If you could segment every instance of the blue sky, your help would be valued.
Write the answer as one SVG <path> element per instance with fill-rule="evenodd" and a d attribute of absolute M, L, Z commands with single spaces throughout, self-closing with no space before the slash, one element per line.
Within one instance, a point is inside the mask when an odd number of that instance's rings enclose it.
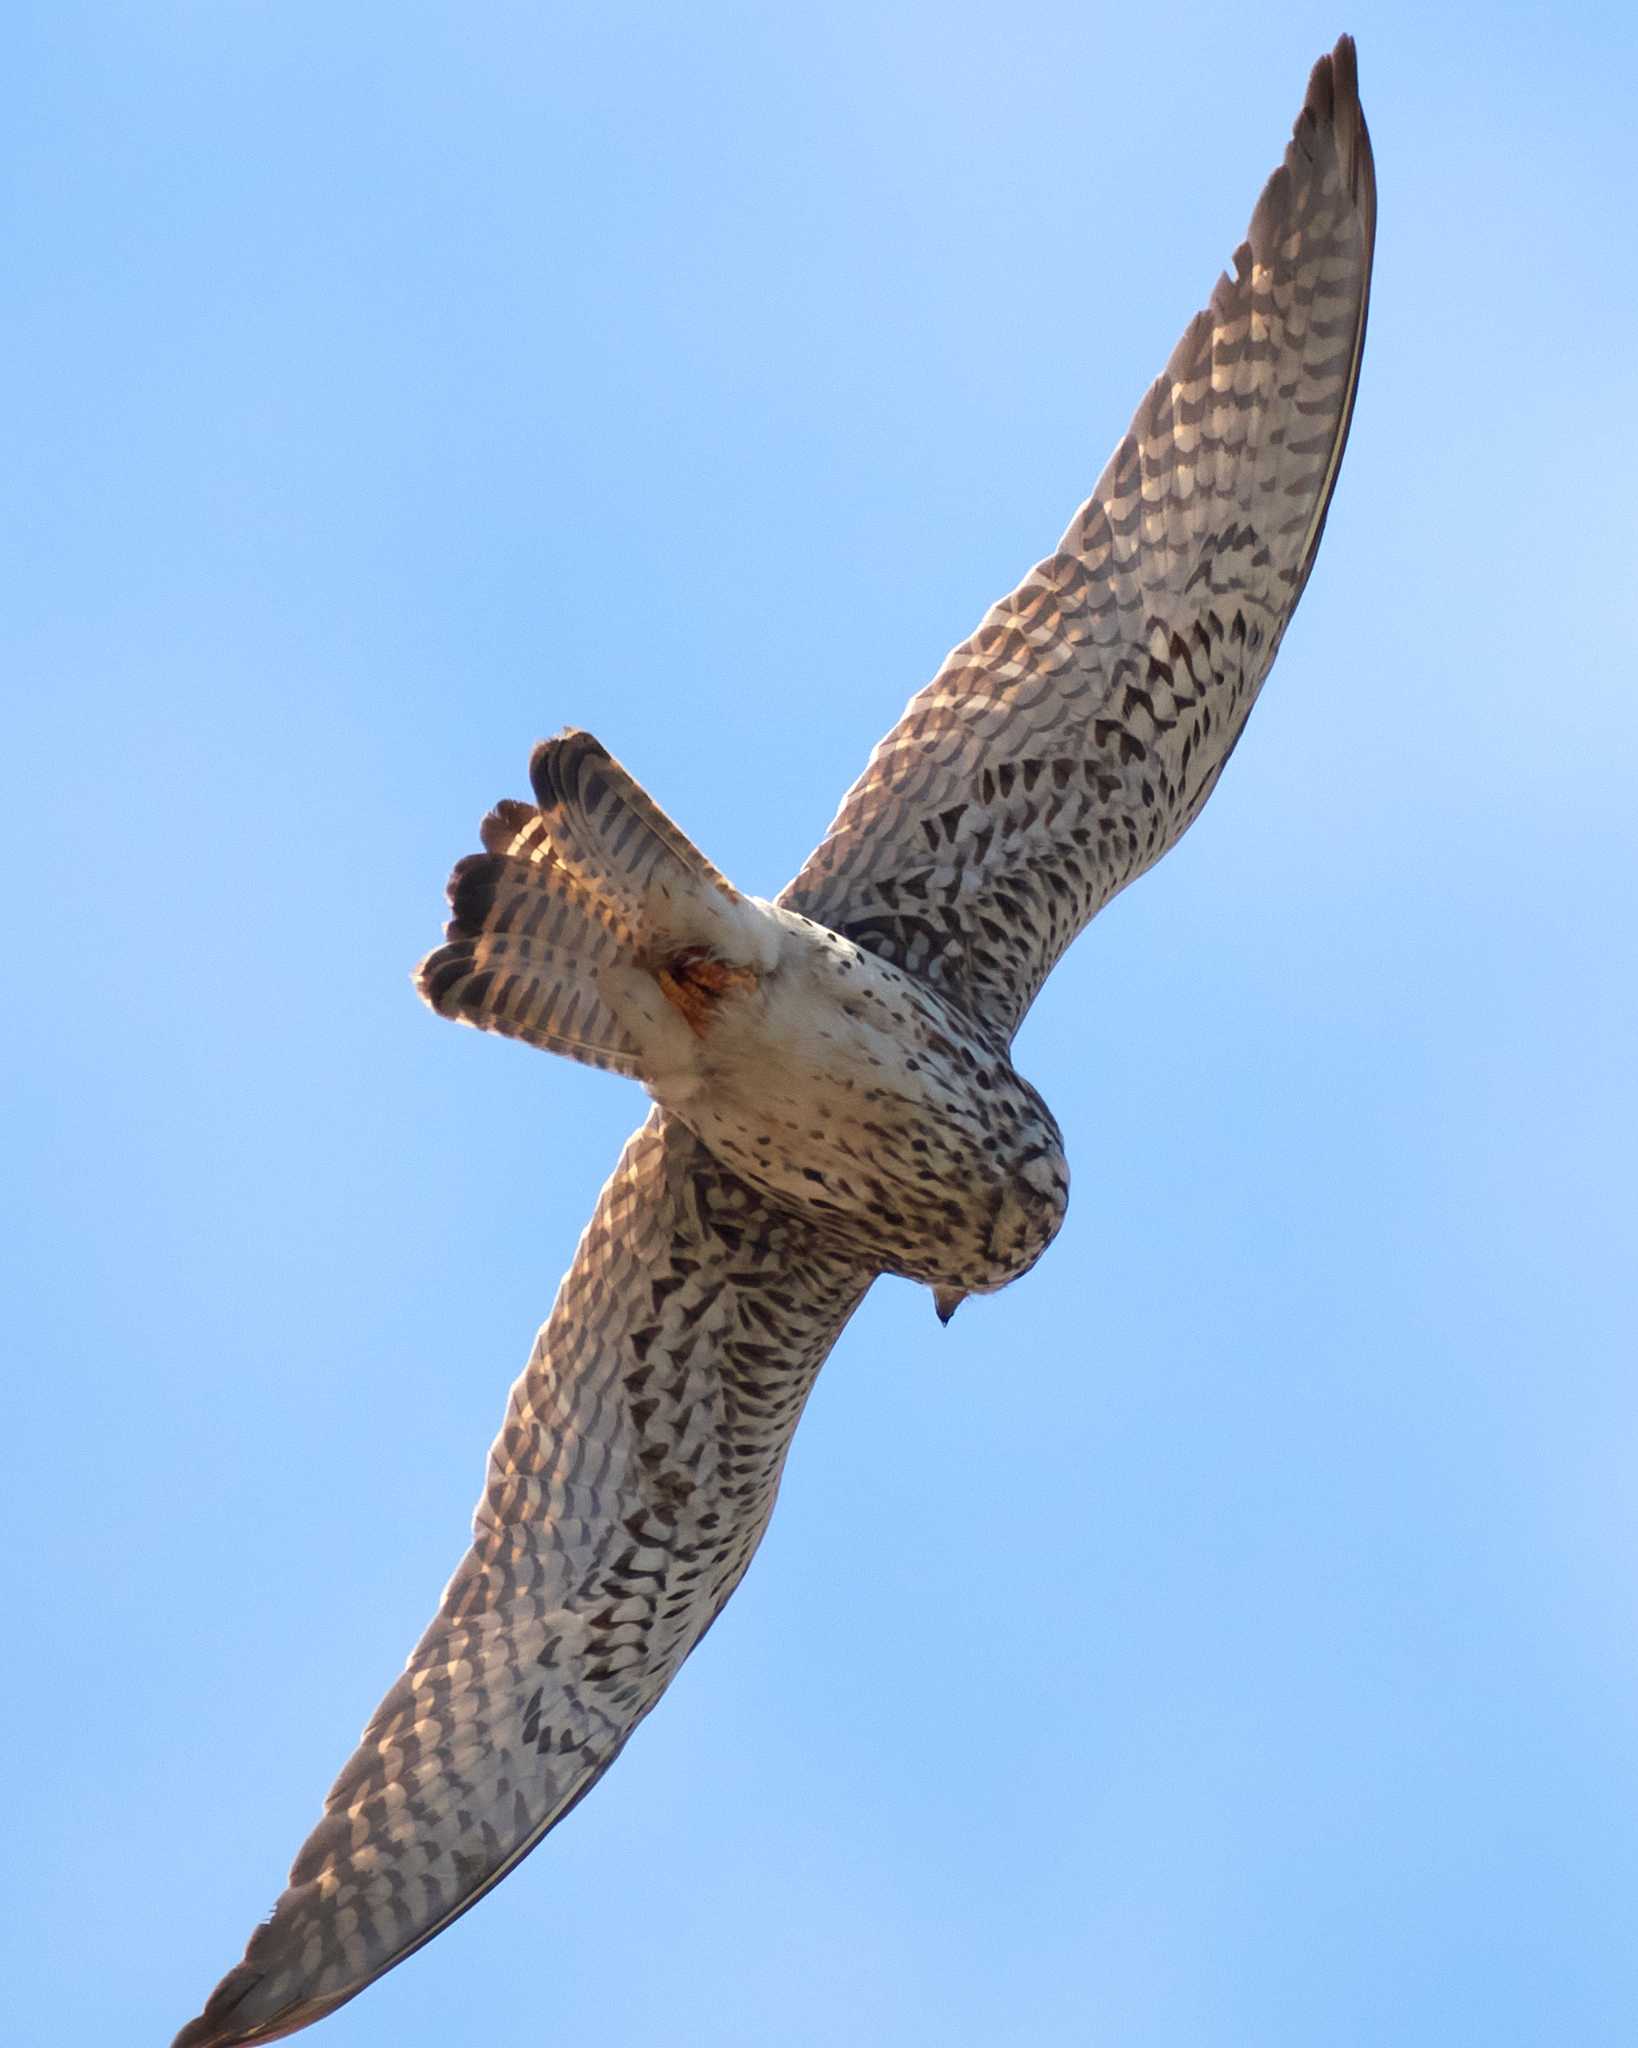
<path fill-rule="evenodd" d="M 7 2035 L 25 2045 L 166 2041 L 238 1953 L 458 1557 L 502 1402 L 641 1098 L 630 1086 L 433 1020 L 407 980 L 439 929 L 444 875 L 545 732 L 588 724 L 744 887 L 777 889 L 908 695 L 1056 537 L 1239 236 L 1321 51 L 1353 29 L 1382 187 L 1376 299 L 1355 431 L 1319 565 L 1243 747 L 1180 850 L 1104 915 L 1053 977 L 1017 1048 L 1065 1128 L 1076 1184 L 1065 1233 L 1028 1282 L 938 1328 L 924 1291 L 882 1282 L 825 1369 L 764 1551 L 720 1625 L 600 1789 L 492 1899 L 315 2035 L 330 2048 L 651 2044 L 1627 2043 L 1638 1998 L 1638 1416 L 1633 1171 L 1638 1027 L 1631 88 L 1638 38 L 1624 9 L 1212 7 L 59 5 L 11 15 L 3 150 L 10 422 L 0 577 L 15 978 L 6 1011 L 10 1612 Z"/>

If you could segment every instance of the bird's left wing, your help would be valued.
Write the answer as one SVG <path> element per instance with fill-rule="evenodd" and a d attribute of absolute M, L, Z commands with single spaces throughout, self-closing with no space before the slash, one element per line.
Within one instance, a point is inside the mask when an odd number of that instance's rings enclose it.
<path fill-rule="evenodd" d="M 630 1142 L 599 1203 L 509 1406 L 474 1522 L 474 1542 L 400 1680 L 381 1703 L 292 1869 L 288 1890 L 175 2048 L 219 2048 L 280 2038 L 327 2014 L 440 1931 L 510 1870 L 600 1777 L 739 1583 L 771 1512 L 784 1457 L 814 1376 L 873 1277 L 726 1173 L 681 1126 L 657 1111 Z"/>
<path fill-rule="evenodd" d="M 1349 37 L 1316 66 L 1283 163 L 1266 185 L 1235 266 L 1185 332 L 1060 548 L 991 611 L 878 747 L 821 844 L 780 901 L 933 982 L 1008 1041 L 1054 962 L 1097 909 L 1175 843 L 1210 793 L 1266 675 L 1313 563 L 1349 427 L 1363 346 L 1375 220 L 1374 176 Z"/>

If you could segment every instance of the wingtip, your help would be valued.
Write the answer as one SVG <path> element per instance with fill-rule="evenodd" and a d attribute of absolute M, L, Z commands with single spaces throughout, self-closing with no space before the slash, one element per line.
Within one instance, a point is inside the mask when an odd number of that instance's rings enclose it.
<path fill-rule="evenodd" d="M 1344 180 L 1353 199 L 1374 222 L 1374 158 L 1359 95 L 1357 48 L 1352 35 L 1344 33 L 1331 52 L 1319 59 L 1312 69 L 1298 134 L 1305 119 L 1331 132 Z"/>
<path fill-rule="evenodd" d="M 1237 269 L 1248 259 L 1271 261 L 1291 209 L 1295 188 L 1326 153 L 1334 157 L 1343 187 L 1362 219 L 1367 260 L 1375 237 L 1375 185 L 1374 160 L 1358 90 L 1357 50 L 1351 36 L 1343 35 L 1333 50 L 1315 62 L 1284 160 L 1268 180 L 1254 210 L 1245 243 L 1236 253 Z"/>
<path fill-rule="evenodd" d="M 261 2032 L 253 2023 L 246 2030 L 235 2016 L 263 1979 L 263 1973 L 242 1963 L 226 1975 L 213 1992 L 202 2012 L 178 2031 L 170 2048 L 238 2048 L 238 2044 L 275 2038 L 274 2034 Z"/>
<path fill-rule="evenodd" d="M 276 1923 L 269 1921 L 255 1931 L 246 1958 L 227 1973 L 213 1991 L 200 2014 L 184 2026 L 174 2038 L 170 2048 L 257 2048 L 299 2033 L 346 2004 L 384 1972 L 372 1969 L 359 1980 L 336 1992 L 303 1992 L 289 1970 L 275 1960 L 261 1960 L 262 1944 Z"/>

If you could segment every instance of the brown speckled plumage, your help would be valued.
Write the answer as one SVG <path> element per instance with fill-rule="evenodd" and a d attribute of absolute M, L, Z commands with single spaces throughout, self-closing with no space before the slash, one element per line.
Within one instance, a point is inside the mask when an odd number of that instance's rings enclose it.
<path fill-rule="evenodd" d="M 1363 345 L 1375 191 L 1349 40 L 1317 66 L 1284 163 L 1264 191 L 1234 270 L 1188 329 L 1060 548 L 989 614 L 882 743 L 818 849 L 772 910 L 739 896 L 594 744 L 574 734 L 536 754 L 536 804 L 501 804 L 452 880 L 448 940 L 421 969 L 422 993 L 441 1012 L 643 1078 L 663 1104 L 625 1148 L 510 1401 L 475 1519 L 474 1541 L 421 1642 L 343 1771 L 275 1909 L 175 2048 L 271 2040 L 319 2019 L 438 1932 L 510 1869 L 605 1770 L 737 1585 L 768 1521 L 788 1444 L 817 1370 L 879 1269 L 910 1271 L 951 1298 L 1022 1271 L 1058 1226 L 1065 1191 L 1055 1125 L 1006 1057 L 1014 1031 L 1055 960 L 1098 908 L 1171 846 L 1200 808 L 1233 748 L 1311 568 L 1347 432 Z M 822 1027 L 767 1112 L 718 1068 L 740 1018 L 773 1015 L 797 969 L 823 981 Z M 948 1247 L 926 1249 L 931 1202 L 955 1174 Z M 913 1147 L 917 1106 L 938 1108 L 933 1163 Z M 843 1073 L 847 1101 L 815 1111 L 803 1089 Z"/>
<path fill-rule="evenodd" d="M 722 1170 L 680 1125 L 657 1110 L 631 1140 L 601 1198 L 505 1414 L 475 1517 L 474 1540 L 432 1622 L 332 1790 L 274 1913 L 178 2045 L 277 2038 L 320 2017 L 440 1930 L 498 1880 L 600 1776 L 734 1589 L 762 1535 L 792 1433 L 819 1367 L 873 1277 Z"/>
<path fill-rule="evenodd" d="M 1372 158 L 1357 95 L 1353 43 L 1346 38 L 1316 67 L 1285 158 L 1263 191 L 1234 267 L 1187 329 L 1059 547 L 988 613 L 878 747 L 817 850 L 780 899 L 950 990 L 1010 1039 L 1054 962 L 1094 913 L 1173 845 L 1206 800 L 1246 720 L 1312 566 L 1350 423 L 1364 338 L 1375 206 Z"/>

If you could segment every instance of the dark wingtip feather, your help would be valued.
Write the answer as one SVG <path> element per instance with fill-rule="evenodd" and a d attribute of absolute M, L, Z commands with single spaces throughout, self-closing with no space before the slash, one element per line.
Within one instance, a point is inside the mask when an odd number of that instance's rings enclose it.
<path fill-rule="evenodd" d="M 236 2018 L 245 2002 L 264 1980 L 265 1971 L 244 1961 L 229 1972 L 216 1987 L 201 2014 L 182 2028 L 175 2037 L 171 2048 L 237 2048 L 237 2044 L 277 2038 L 292 2030 L 287 2026 L 275 2026 L 265 2031 L 252 2020 Z"/>
<path fill-rule="evenodd" d="M 1294 141 L 1309 127 L 1330 131 L 1347 188 L 1365 216 L 1368 242 L 1374 227 L 1375 203 L 1374 157 L 1359 97 L 1357 51 L 1352 35 L 1343 34 L 1330 54 L 1317 61 L 1311 74 L 1305 103 L 1294 134 Z"/>
<path fill-rule="evenodd" d="M 1254 264 L 1274 264 L 1298 194 L 1298 178 L 1305 179 L 1326 150 L 1333 151 L 1343 182 L 1361 218 L 1367 277 L 1375 232 L 1375 181 L 1369 138 L 1358 97 L 1356 52 L 1352 37 L 1343 36 L 1334 50 L 1314 65 L 1283 163 L 1275 168 L 1259 196 L 1245 238 L 1234 252 L 1233 272 L 1220 275 L 1209 305 L 1185 330 L 1148 396 L 1152 418 L 1159 421 L 1169 400 L 1169 385 L 1197 373 L 1215 322 L 1233 316 Z"/>
<path fill-rule="evenodd" d="M 1333 50 L 1314 65 L 1283 164 L 1271 175 L 1254 211 L 1244 247 L 1236 253 L 1237 266 L 1249 255 L 1264 263 L 1271 260 L 1290 210 L 1295 182 L 1307 176 L 1309 166 L 1321 163 L 1327 154 L 1334 156 L 1345 189 L 1362 217 L 1367 253 L 1374 240 L 1375 210 L 1374 160 L 1358 95 L 1357 54 L 1352 38 L 1344 35 Z"/>
<path fill-rule="evenodd" d="M 268 1980 L 267 1967 L 251 1963 L 248 1958 L 228 1973 L 216 1988 L 199 2016 L 180 2029 L 170 2048 L 246 2048 L 283 2039 L 325 2017 L 347 2003 L 366 1985 L 360 1984 L 338 1996 L 310 1999 L 284 1997 L 259 2019 L 242 2009 Z M 259 1936 L 269 1932 L 265 1924 L 252 1939 L 252 1954 Z"/>

